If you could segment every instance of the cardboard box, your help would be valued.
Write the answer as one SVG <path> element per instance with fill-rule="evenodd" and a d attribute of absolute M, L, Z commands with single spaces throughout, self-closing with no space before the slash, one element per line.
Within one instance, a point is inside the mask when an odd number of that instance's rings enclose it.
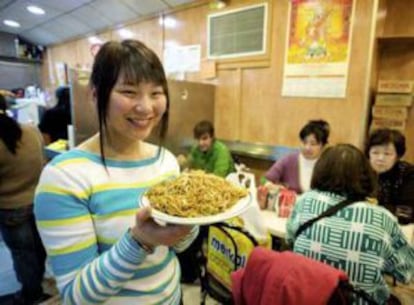
<path fill-rule="evenodd" d="M 413 98 L 413 96 L 408 94 L 377 94 L 376 96 L 375 105 L 378 106 L 400 106 L 407 107 L 411 106 Z"/>
<path fill-rule="evenodd" d="M 406 121 L 404 120 L 398 120 L 384 119 L 380 119 L 374 118 L 371 124 L 370 130 L 381 128 L 388 128 L 398 130 L 404 133 L 406 125 Z"/>
<path fill-rule="evenodd" d="M 399 120 L 406 120 L 408 116 L 408 109 L 405 107 L 384 106 L 381 106 L 375 105 L 372 109 L 372 114 L 374 118 L 392 119 Z"/>
<path fill-rule="evenodd" d="M 378 86 L 377 91 L 381 93 L 399 93 L 412 94 L 414 91 L 414 81 L 398 80 L 381 80 L 378 82 Z"/>

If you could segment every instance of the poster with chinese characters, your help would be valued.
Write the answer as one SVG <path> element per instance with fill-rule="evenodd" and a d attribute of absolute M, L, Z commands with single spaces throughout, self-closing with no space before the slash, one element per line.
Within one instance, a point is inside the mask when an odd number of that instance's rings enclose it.
<path fill-rule="evenodd" d="M 282 91 L 282 96 L 293 97 L 345 98 L 346 94 L 349 59 L 350 55 L 352 31 L 352 20 L 355 0 L 291 0 L 290 5 L 290 11 L 289 16 Z"/>

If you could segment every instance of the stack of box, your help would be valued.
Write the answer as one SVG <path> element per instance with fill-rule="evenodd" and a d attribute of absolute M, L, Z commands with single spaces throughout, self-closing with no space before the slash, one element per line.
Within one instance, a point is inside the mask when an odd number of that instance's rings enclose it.
<path fill-rule="evenodd" d="M 414 81 L 390 80 L 380 80 L 378 84 L 378 91 L 372 111 L 373 118 L 370 129 L 385 128 L 389 128 L 398 130 L 404 133 L 410 105 L 412 105 L 414 88 Z"/>

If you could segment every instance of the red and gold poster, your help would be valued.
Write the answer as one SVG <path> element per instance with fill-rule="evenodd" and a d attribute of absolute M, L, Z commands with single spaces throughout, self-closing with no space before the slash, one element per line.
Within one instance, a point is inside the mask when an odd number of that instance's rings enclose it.
<path fill-rule="evenodd" d="M 282 96 L 322 97 L 345 97 L 352 30 L 353 5 L 355 0 L 291 0 L 290 5 L 290 11 L 288 25 L 288 29 Z"/>

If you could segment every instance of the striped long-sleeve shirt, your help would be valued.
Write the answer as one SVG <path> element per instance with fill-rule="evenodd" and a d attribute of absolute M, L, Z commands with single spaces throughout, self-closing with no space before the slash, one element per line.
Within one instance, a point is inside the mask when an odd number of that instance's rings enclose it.
<path fill-rule="evenodd" d="M 178 304 L 180 299 L 180 289 L 179 285 L 180 269 L 174 250 L 183 250 L 196 236 L 198 230 L 196 227 L 187 238 L 173 249 L 163 246 L 156 247 L 155 252 L 149 255 L 131 238 L 127 231 L 134 223 L 137 210 L 140 206 L 140 198 L 149 187 L 179 173 L 179 168 L 175 157 L 169 152 L 162 148 L 155 157 L 137 161 L 106 160 L 107 170 L 103 166 L 99 156 L 85 151 L 75 149 L 57 157 L 50 162 L 42 173 L 35 197 L 35 213 L 38 228 L 52 265 L 62 299 L 65 304 Z"/>
<path fill-rule="evenodd" d="M 332 216 L 321 219 L 305 230 L 295 239 L 295 233 L 303 223 L 321 214 L 329 208 L 337 204 L 345 198 L 331 193 L 313 190 L 304 193 L 296 204 L 287 224 L 287 239 L 290 243 L 295 240 L 293 251 L 343 270 L 347 273 L 353 285 L 364 290 L 379 304 L 385 304 L 389 296 L 389 290 L 382 274 L 387 273 L 392 275 L 402 282 L 408 282 L 414 273 L 414 248 L 409 245 L 401 230 L 395 217 L 388 211 L 381 207 L 365 202 L 357 202 L 344 208 Z M 357 304 L 365 304 L 361 298 Z"/>

